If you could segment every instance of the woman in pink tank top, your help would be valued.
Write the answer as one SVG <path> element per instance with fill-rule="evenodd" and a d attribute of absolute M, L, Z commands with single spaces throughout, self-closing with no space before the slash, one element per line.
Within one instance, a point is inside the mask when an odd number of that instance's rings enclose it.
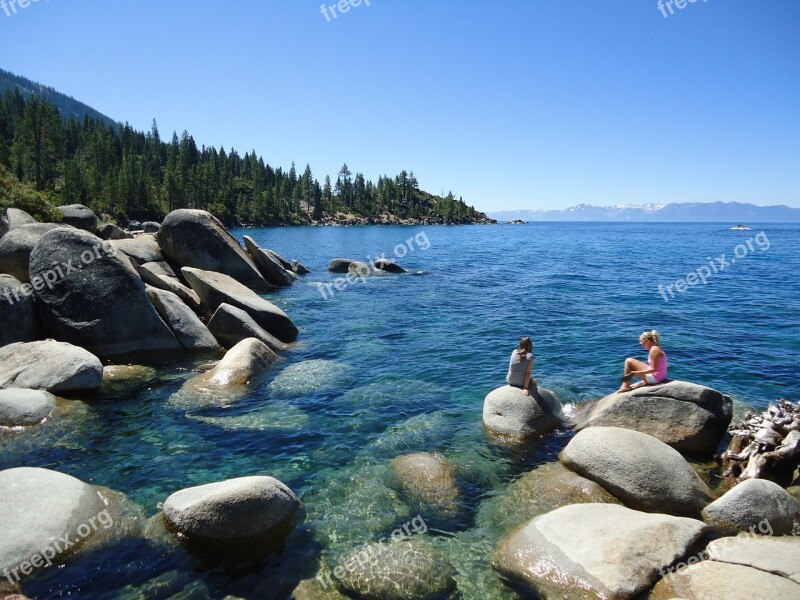
<path fill-rule="evenodd" d="M 626 358 L 624 366 L 624 374 L 621 379 L 622 385 L 617 392 L 626 392 L 644 385 L 661 383 L 667 379 L 668 360 L 666 355 L 660 346 L 659 333 L 655 330 L 640 334 L 640 343 L 648 353 L 648 363 L 632 358 Z M 630 386 L 630 380 L 634 377 L 638 377 L 644 380 L 635 386 Z"/>

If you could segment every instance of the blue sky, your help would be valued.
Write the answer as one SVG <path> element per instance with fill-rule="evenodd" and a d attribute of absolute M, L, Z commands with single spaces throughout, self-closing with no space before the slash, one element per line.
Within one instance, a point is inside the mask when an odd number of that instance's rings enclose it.
<path fill-rule="evenodd" d="M 435 193 L 451 190 L 482 210 L 563 208 L 583 202 L 598 204 L 734 201 L 800 206 L 800 2 L 787 0 L 698 0 L 662 14 L 655 0 L 539 0 L 515 1 L 371 0 L 333 18 L 322 15 L 321 0 L 243 0 L 232 2 L 197 0 L 40 0 L 7 16 L 0 8 L 0 66 L 74 96 L 114 118 L 147 130 L 155 117 L 163 138 L 187 129 L 200 144 L 256 151 L 275 166 L 311 164 L 315 177 L 334 176 L 343 162 L 371 178 L 413 169 L 423 188 Z"/>

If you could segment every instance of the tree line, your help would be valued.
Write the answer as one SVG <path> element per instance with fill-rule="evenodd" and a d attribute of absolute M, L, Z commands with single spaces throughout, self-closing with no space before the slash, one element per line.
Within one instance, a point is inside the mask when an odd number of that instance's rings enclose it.
<path fill-rule="evenodd" d="M 173 133 L 169 141 L 162 140 L 155 119 L 149 132 L 135 131 L 129 124 L 115 125 L 91 117 L 62 119 L 57 106 L 36 95 L 25 96 L 17 89 L 7 89 L 0 97 L 0 184 L 0 193 L 13 194 L 8 190 L 24 189 L 28 203 L 83 204 L 122 223 L 132 219 L 160 220 L 166 213 L 179 208 L 195 208 L 209 211 L 228 225 L 300 224 L 321 220 L 340 211 L 362 217 L 377 217 L 388 214 L 404 219 L 429 219 L 451 223 L 471 222 L 484 216 L 451 193 L 437 197 L 421 190 L 413 173 L 404 171 L 395 177 L 381 176 L 376 184 L 343 165 L 334 182 L 327 175 L 321 185 L 308 164 L 300 174 L 293 163 L 289 171 L 271 166 L 253 151 L 240 155 L 236 150 L 199 146 L 189 132 Z"/>

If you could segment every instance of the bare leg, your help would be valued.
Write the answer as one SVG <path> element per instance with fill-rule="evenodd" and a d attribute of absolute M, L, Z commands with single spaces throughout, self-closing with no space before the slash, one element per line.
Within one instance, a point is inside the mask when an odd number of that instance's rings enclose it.
<path fill-rule="evenodd" d="M 650 367 L 645 363 L 639 360 L 632 358 L 626 358 L 624 365 L 624 375 L 627 376 L 636 371 L 646 370 Z M 626 392 L 633 389 L 628 380 L 624 381 L 618 391 L 619 392 Z M 637 376 L 644 380 L 646 377 L 637 375 Z"/>

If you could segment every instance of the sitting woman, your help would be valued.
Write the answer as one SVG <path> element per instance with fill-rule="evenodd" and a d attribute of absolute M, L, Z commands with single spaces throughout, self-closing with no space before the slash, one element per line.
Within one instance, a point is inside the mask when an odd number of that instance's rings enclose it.
<path fill-rule="evenodd" d="M 621 379 L 622 385 L 617 392 L 626 392 L 644 385 L 661 383 L 667 379 L 668 360 L 666 355 L 660 346 L 659 334 L 655 329 L 641 334 L 639 340 L 644 349 L 648 351 L 648 364 L 633 358 L 626 358 L 624 366 L 624 374 Z M 630 380 L 634 377 L 638 377 L 644 380 L 635 386 L 630 386 Z"/>
<path fill-rule="evenodd" d="M 513 387 L 522 388 L 526 396 L 530 394 L 530 390 L 535 389 L 537 384 L 536 380 L 531 377 L 532 368 L 536 358 L 532 352 L 532 342 L 528 336 L 521 338 L 518 348 L 513 351 L 510 360 L 506 382 Z"/>

